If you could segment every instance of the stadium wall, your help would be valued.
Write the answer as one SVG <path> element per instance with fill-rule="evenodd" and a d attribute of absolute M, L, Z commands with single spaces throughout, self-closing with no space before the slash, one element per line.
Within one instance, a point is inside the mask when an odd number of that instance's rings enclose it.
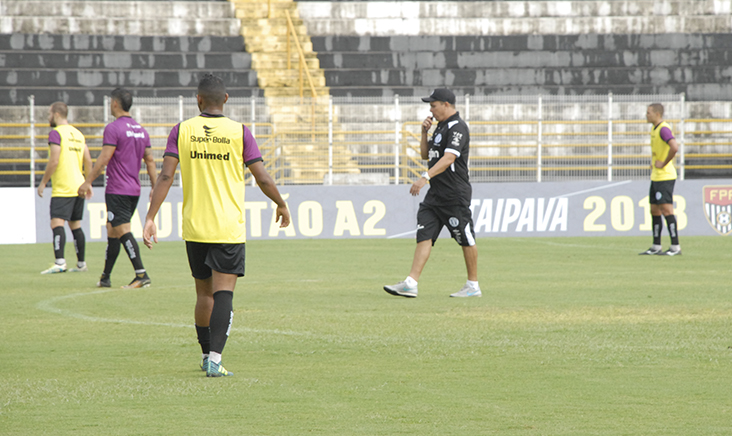
<path fill-rule="evenodd" d="M 616 182 L 584 181 L 573 182 L 473 184 L 472 208 L 477 237 L 586 236 L 648 236 L 652 230 L 648 202 L 649 181 L 622 181 Z M 293 216 L 293 225 L 283 230 L 273 223 L 273 204 L 257 189 L 248 189 L 246 215 L 248 240 L 272 239 L 414 238 L 417 210 L 423 195 L 416 198 L 409 196 L 407 184 L 381 186 L 280 186 Z M 732 181 L 727 179 L 677 181 L 675 195 L 678 224 L 682 235 L 727 235 L 732 233 Z M 0 244 L 51 242 L 49 218 L 50 187 L 43 198 L 37 197 L 32 188 L 0 189 L 0 199 L 7 204 L 18 204 L 11 214 L 6 207 L 0 223 Z M 158 217 L 159 240 L 180 240 L 182 197 L 181 187 L 173 187 Z M 103 188 L 95 188 L 94 197 L 87 202 L 83 226 L 88 241 L 106 241 L 106 213 Z M 149 188 L 143 188 L 138 210 L 132 220 L 132 230 L 137 238 L 141 238 L 143 219 L 146 213 Z"/>

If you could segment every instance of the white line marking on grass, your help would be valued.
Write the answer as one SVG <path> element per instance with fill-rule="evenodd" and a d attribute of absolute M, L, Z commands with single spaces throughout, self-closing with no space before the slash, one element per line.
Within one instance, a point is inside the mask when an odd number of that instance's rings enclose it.
<path fill-rule="evenodd" d="M 408 235 L 417 232 L 417 229 L 415 229 L 410 231 L 386 237 L 386 239 L 390 239 Z"/>
<path fill-rule="evenodd" d="M 179 328 L 192 328 L 193 324 L 166 323 L 160 322 L 141 321 L 126 319 L 119 319 L 91 316 L 78 313 L 70 310 L 57 308 L 53 305 L 60 301 L 74 298 L 130 290 L 119 288 L 121 289 L 105 289 L 89 292 L 75 293 L 56 297 L 39 302 L 36 307 L 41 310 L 59 315 L 91 322 L 127 324 L 130 325 L 142 325 L 157 326 Z M 287 331 L 275 329 L 257 329 L 245 327 L 233 327 L 232 331 L 255 333 L 284 335 L 291 336 L 311 336 L 311 333 L 303 332 Z"/>
<path fill-rule="evenodd" d="M 631 180 L 627 180 L 625 181 L 619 182 L 606 185 L 579 191 L 567 194 L 559 195 L 551 198 L 559 198 L 568 197 L 594 191 L 605 189 L 626 184 L 631 182 Z"/>

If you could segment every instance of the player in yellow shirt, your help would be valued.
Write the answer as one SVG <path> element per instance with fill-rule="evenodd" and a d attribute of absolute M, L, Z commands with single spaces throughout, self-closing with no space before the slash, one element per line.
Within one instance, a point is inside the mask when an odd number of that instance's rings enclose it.
<path fill-rule="evenodd" d="M 245 274 L 245 234 L 244 183 L 245 167 L 249 169 L 261 190 L 277 205 L 276 220 L 281 220 L 280 228 L 290 225 L 290 213 L 273 180 L 266 171 L 257 143 L 248 128 L 224 116 L 223 107 L 228 98 L 223 81 L 217 76 L 205 74 L 198 84 L 197 101 L 201 114 L 175 126 L 169 135 L 162 168 L 153 192 L 144 227 L 143 238 L 145 245 L 152 249 L 152 241 L 157 241 L 154 219 L 172 184 L 179 162 L 183 194 L 182 221 L 182 236 L 185 241 L 190 268 L 195 281 L 197 300 L 195 308 L 195 321 L 198 339 L 202 350 L 202 368 L 209 378 L 234 375 L 221 365 L 221 355 L 230 331 L 233 314 L 232 298 L 237 279 Z"/>
<path fill-rule="evenodd" d="M 648 106 L 646 115 L 647 121 L 653 125 L 651 132 L 651 147 L 652 151 L 651 172 L 651 183 L 649 197 L 652 218 L 653 244 L 647 251 L 638 254 L 645 255 L 663 255 L 672 256 L 682 254 L 678 238 L 677 223 L 673 208 L 673 191 L 677 175 L 673 160 L 679 148 L 678 144 L 674 137 L 670 127 L 663 119 L 664 107 L 657 102 Z M 671 245 L 668 251 L 662 251 L 661 240 L 663 225 L 662 215 L 665 219 L 671 236 Z"/>
<path fill-rule="evenodd" d="M 67 272 L 64 254 L 66 238 L 64 222 L 68 223 L 73 235 L 77 257 L 77 266 L 67 270 L 73 272 L 88 271 L 85 260 L 85 236 L 81 226 L 84 208 L 84 197 L 78 197 L 77 189 L 84 181 L 84 172 L 90 171 L 92 161 L 84 136 L 79 130 L 68 124 L 68 106 L 62 102 L 56 102 L 50 105 L 48 119 L 52 130 L 49 134 L 49 157 L 47 166 L 37 192 L 41 198 L 49 179 L 52 183 L 52 192 L 50 206 L 55 264 L 40 274 L 49 274 Z"/>

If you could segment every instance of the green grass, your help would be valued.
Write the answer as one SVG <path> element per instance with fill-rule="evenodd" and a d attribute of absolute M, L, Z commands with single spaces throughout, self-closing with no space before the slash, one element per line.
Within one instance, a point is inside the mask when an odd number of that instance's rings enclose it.
<path fill-rule="evenodd" d="M 0 435 L 10 435 L 474 435 L 732 435 L 732 309 L 730 240 L 723 237 L 683 237 L 683 257 L 636 256 L 649 245 L 648 238 L 500 238 L 479 240 L 482 299 L 448 299 L 466 279 L 460 250 L 452 241 L 439 240 L 420 282 L 419 299 L 403 299 L 388 295 L 380 288 L 406 277 L 415 245 L 412 240 L 252 241 L 248 246 L 247 277 L 240 279 L 234 296 L 235 324 L 223 357 L 235 377 L 209 380 L 198 370 L 199 350 L 192 325 L 195 296 L 182 242 L 161 243 L 142 255 L 154 283 L 148 290 L 94 289 L 103 261 L 104 245 L 88 244 L 90 274 L 38 275 L 53 260 L 50 244 L 0 247 L 0 263 L 4 270 L 0 299 Z M 112 276 L 114 286 L 128 283 L 133 271 L 123 252 Z"/>

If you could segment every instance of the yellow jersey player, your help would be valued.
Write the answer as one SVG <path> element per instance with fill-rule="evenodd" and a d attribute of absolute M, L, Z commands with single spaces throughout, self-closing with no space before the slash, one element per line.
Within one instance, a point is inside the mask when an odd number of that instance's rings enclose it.
<path fill-rule="evenodd" d="M 85 260 L 85 237 L 81 224 L 84 208 L 84 197 L 78 195 L 77 189 L 84 181 L 84 173 L 91 170 L 91 157 L 83 134 L 76 128 L 68 124 L 68 106 L 62 102 L 56 102 L 50 105 L 48 119 L 52 129 L 48 136 L 49 157 L 47 166 L 37 192 L 42 198 L 45 187 L 49 180 L 53 183 L 50 206 L 51 223 L 55 261 L 53 266 L 41 272 L 41 274 L 63 273 L 67 271 L 66 263 L 64 255 L 66 238 L 64 222 L 67 222 L 72 232 L 77 258 L 77 265 L 67 270 L 71 272 L 83 272 L 88 270 Z"/>
<path fill-rule="evenodd" d="M 677 175 L 673 160 L 679 148 L 678 144 L 674 137 L 670 127 L 663 119 L 664 107 L 657 102 L 648 106 L 646 115 L 647 121 L 653 125 L 651 132 L 651 148 L 652 152 L 651 171 L 651 183 L 649 195 L 650 208 L 652 217 L 653 245 L 647 250 L 638 254 L 645 255 L 665 255 L 670 256 L 681 255 L 681 249 L 679 244 L 677 223 L 673 208 L 673 191 Z M 671 238 L 671 247 L 666 251 L 662 251 L 661 238 L 663 223 L 662 216 L 665 218 Z"/>
<path fill-rule="evenodd" d="M 182 221 L 182 236 L 185 241 L 189 265 L 194 278 L 197 297 L 194 315 L 198 339 L 202 352 L 201 368 L 210 377 L 232 376 L 221 364 L 221 356 L 230 330 L 233 317 L 232 297 L 237 278 L 245 274 L 245 167 L 250 170 L 260 188 L 276 205 L 276 220 L 280 220 L 280 227 L 287 227 L 291 221 L 289 211 L 274 182 L 265 169 L 261 153 L 253 136 L 247 127 L 226 117 L 222 111 L 228 97 L 223 81 L 217 76 L 205 74 L 198 84 L 197 101 L 201 114 L 175 126 L 169 135 L 162 168 L 153 192 L 144 227 L 143 238 L 145 245 L 152 249 L 152 241 L 157 242 L 155 217 L 173 182 L 177 165 L 181 166 L 180 174 L 183 192 Z"/>

